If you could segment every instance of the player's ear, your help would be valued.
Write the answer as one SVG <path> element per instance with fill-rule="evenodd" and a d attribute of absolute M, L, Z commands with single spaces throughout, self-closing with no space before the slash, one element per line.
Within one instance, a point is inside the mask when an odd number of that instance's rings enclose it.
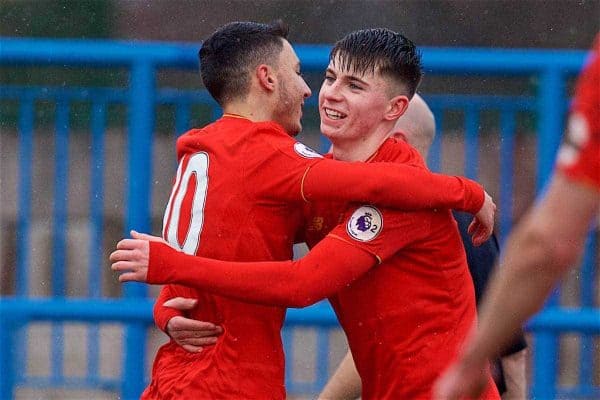
<path fill-rule="evenodd" d="M 403 95 L 399 95 L 394 97 L 389 100 L 388 107 L 384 116 L 388 120 L 396 120 L 405 113 L 408 107 L 410 101 L 407 96 Z"/>
<path fill-rule="evenodd" d="M 408 138 L 407 140 L 406 134 L 399 130 L 393 130 L 389 137 L 394 138 L 398 140 L 408 142 Z"/>
<path fill-rule="evenodd" d="M 266 64 L 261 64 L 256 67 L 255 72 L 259 85 L 264 89 L 270 92 L 275 90 L 276 86 L 276 79 L 275 72 L 272 67 Z"/>

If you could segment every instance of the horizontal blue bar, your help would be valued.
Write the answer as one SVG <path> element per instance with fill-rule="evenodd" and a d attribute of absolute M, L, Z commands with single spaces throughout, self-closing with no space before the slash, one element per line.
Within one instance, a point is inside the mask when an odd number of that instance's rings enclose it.
<path fill-rule="evenodd" d="M 61 98 L 80 101 L 89 100 L 124 103 L 127 99 L 128 90 L 120 88 L 54 87 L 5 85 L 0 87 L 0 98 L 5 98 L 18 100 L 26 97 L 38 100 L 55 100 Z M 425 99 L 431 108 L 463 108 L 468 106 L 477 109 L 526 110 L 535 110 L 537 105 L 535 97 L 523 96 L 479 95 L 424 95 Z M 171 104 L 184 102 L 195 103 L 201 103 L 213 106 L 219 106 L 206 90 L 187 90 L 175 88 L 162 88 L 157 90 L 156 101 L 161 104 Z M 317 105 L 317 96 L 311 96 L 306 102 L 307 106 Z"/>
<path fill-rule="evenodd" d="M 174 88 L 163 88 L 161 89 L 157 89 L 157 103 L 177 103 L 181 102 L 196 103 L 204 103 L 211 106 L 218 106 L 218 104 L 206 90 L 186 90 Z"/>
<path fill-rule="evenodd" d="M 71 100 L 92 100 L 108 102 L 126 102 L 128 90 L 119 88 L 97 88 L 75 87 L 62 87 L 28 86 L 6 85 L 0 87 L 0 98 L 14 99 L 17 100 L 22 98 L 28 96 L 37 100 L 55 100 L 59 98 Z"/>
<path fill-rule="evenodd" d="M 17 385 L 35 388 L 69 387 L 71 389 L 79 389 L 92 388 L 98 390 L 118 391 L 120 380 L 116 379 L 101 379 L 94 377 L 73 377 L 63 376 L 60 382 L 57 382 L 50 377 L 32 376 L 26 376 L 18 378 Z"/>
<path fill-rule="evenodd" d="M 88 322 L 104 322 L 109 321 L 126 322 L 139 321 L 151 323 L 153 300 L 149 299 L 122 300 L 118 299 L 89 300 L 85 299 L 63 299 L 45 298 L 29 299 L 9 297 L 1 297 L 0 302 L 0 313 L 4 318 L 17 320 L 25 322 L 28 320 L 47 321 L 66 320 Z"/>
<path fill-rule="evenodd" d="M 322 301 L 309 307 L 301 309 L 296 309 L 292 308 L 288 309 L 286 317 L 286 324 L 301 326 L 309 326 L 314 325 L 335 327 L 339 325 L 337 318 L 331 307 L 327 301 Z"/>
<path fill-rule="evenodd" d="M 145 59 L 157 65 L 169 65 L 192 68 L 198 68 L 197 56 L 199 48 L 199 44 L 183 44 L 148 42 L 101 40 L 68 40 L 1 37 L 0 42 L 0 63 L 4 64 L 11 63 L 45 65 L 57 64 L 105 66 L 121 65 L 126 66 Z"/>
<path fill-rule="evenodd" d="M 548 68 L 556 68 L 568 74 L 577 73 L 581 68 L 587 52 L 582 50 L 534 49 L 500 49 L 478 48 L 430 48 L 424 47 L 422 51 L 423 68 L 429 73 L 440 74 L 449 73 L 454 74 L 477 73 L 500 74 L 517 74 L 521 75 L 533 73 Z M 431 73 L 428 69 L 434 69 Z"/>
<path fill-rule="evenodd" d="M 19 100 L 23 98 L 32 98 L 36 100 L 48 100 L 67 99 L 73 101 L 89 101 L 119 103 L 125 103 L 128 99 L 129 90 L 116 87 L 98 88 L 76 87 L 57 87 L 27 86 L 7 85 L 5 86 L 0 86 L 0 98 Z M 218 105 L 206 90 L 188 90 L 172 88 L 165 88 L 157 90 L 156 103 L 167 104 L 186 102 L 207 104 L 213 106 Z"/>
<path fill-rule="evenodd" d="M 286 392 L 293 394 L 297 394 L 316 393 L 324 387 L 319 385 L 315 382 L 306 382 L 290 381 L 286 381 Z"/>
<path fill-rule="evenodd" d="M 46 321 L 54 321 L 63 320 L 89 322 L 105 322 L 109 321 L 124 322 L 141 322 L 152 323 L 152 308 L 155 300 L 146 298 L 136 299 L 97 299 L 93 300 L 70 298 L 65 299 L 43 298 L 30 299 L 11 297 L 0 297 L 0 314 L 4 318 L 27 322 L 27 320 Z M 307 326 L 312 325 L 329 326 L 336 327 L 338 323 L 335 315 L 327 302 L 321 302 L 303 309 L 288 309 L 286 323 L 292 325 Z"/>
<path fill-rule="evenodd" d="M 427 94 L 423 96 L 431 109 L 446 108 L 458 108 L 471 107 L 474 109 L 487 109 L 492 108 L 504 110 L 536 110 L 537 105 L 535 97 L 529 96 L 488 95 L 469 95 L 453 94 L 449 95 L 443 94 Z"/>
<path fill-rule="evenodd" d="M 557 389 L 557 398 L 562 399 L 578 399 L 576 398 L 585 399 L 600 399 L 600 387 L 596 386 L 584 385 L 579 385 L 573 388 L 565 389 Z"/>
<path fill-rule="evenodd" d="M 67 40 L 1 37 L 0 42 L 0 64 L 28 64 L 45 65 L 54 64 L 106 66 L 119 65 L 128 65 L 143 60 L 158 66 L 174 67 L 194 69 L 198 68 L 197 56 L 200 44 L 184 43 L 95 40 Z M 532 49 L 445 48 L 421 47 L 424 69 L 433 74 L 454 73 L 459 74 L 483 72 L 493 74 L 527 74 L 541 71 L 550 67 L 558 68 L 565 73 L 577 73 L 582 66 L 586 52 L 582 50 Z M 328 57 L 331 45 L 305 45 L 299 44 L 293 46 L 301 60 L 303 70 L 322 70 L 328 64 Z"/>
<path fill-rule="evenodd" d="M 600 334 L 600 310 L 593 308 L 570 309 L 550 307 L 545 309 L 539 314 L 534 317 L 527 325 L 528 330 L 540 332 L 540 331 L 557 333 L 562 332 L 578 332 L 592 334 Z"/>

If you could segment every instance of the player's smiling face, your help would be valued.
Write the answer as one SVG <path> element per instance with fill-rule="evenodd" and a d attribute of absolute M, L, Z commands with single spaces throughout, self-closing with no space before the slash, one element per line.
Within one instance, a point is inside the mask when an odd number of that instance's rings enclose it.
<path fill-rule="evenodd" d="M 321 132 L 334 143 L 344 140 L 358 140 L 371 134 L 384 119 L 384 114 L 389 103 L 389 97 L 386 83 L 383 77 L 377 72 L 373 73 L 369 72 L 362 74 L 356 72 L 349 68 L 339 68 L 343 64 L 337 60 L 329 63 L 319 95 L 319 110 L 321 121 Z"/>
<path fill-rule="evenodd" d="M 274 114 L 274 118 L 289 134 L 293 136 L 299 133 L 302 127 L 300 122 L 302 115 L 302 109 L 304 104 L 304 100 L 311 95 L 310 89 L 302 77 L 300 71 L 300 62 L 290 43 L 284 40 L 277 70 L 278 82 L 278 103 Z"/>

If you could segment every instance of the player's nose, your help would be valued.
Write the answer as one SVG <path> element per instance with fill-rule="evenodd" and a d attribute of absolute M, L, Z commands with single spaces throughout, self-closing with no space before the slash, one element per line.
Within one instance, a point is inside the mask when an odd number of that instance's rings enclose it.
<path fill-rule="evenodd" d="M 324 99 L 331 100 L 339 101 L 341 99 L 341 95 L 340 88 L 337 82 L 333 82 L 333 83 L 328 85 L 326 84 L 322 86 L 321 91 L 321 95 Z"/>
<path fill-rule="evenodd" d="M 312 94 L 312 92 L 310 88 L 304 80 L 304 79 L 302 80 L 303 84 L 303 89 L 302 87 L 303 93 L 303 98 L 305 98 L 305 99 L 311 96 Z"/>

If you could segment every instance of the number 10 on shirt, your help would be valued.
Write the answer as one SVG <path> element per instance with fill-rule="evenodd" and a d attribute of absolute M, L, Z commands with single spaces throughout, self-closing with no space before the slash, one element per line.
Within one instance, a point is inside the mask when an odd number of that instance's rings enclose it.
<path fill-rule="evenodd" d="M 188 254 L 197 254 L 204 218 L 204 212 L 208 183 L 208 174 L 209 158 L 207 153 L 200 152 L 189 155 L 185 155 L 181 160 L 178 167 L 176 178 L 166 209 L 163 221 L 163 236 L 171 245 Z"/>

